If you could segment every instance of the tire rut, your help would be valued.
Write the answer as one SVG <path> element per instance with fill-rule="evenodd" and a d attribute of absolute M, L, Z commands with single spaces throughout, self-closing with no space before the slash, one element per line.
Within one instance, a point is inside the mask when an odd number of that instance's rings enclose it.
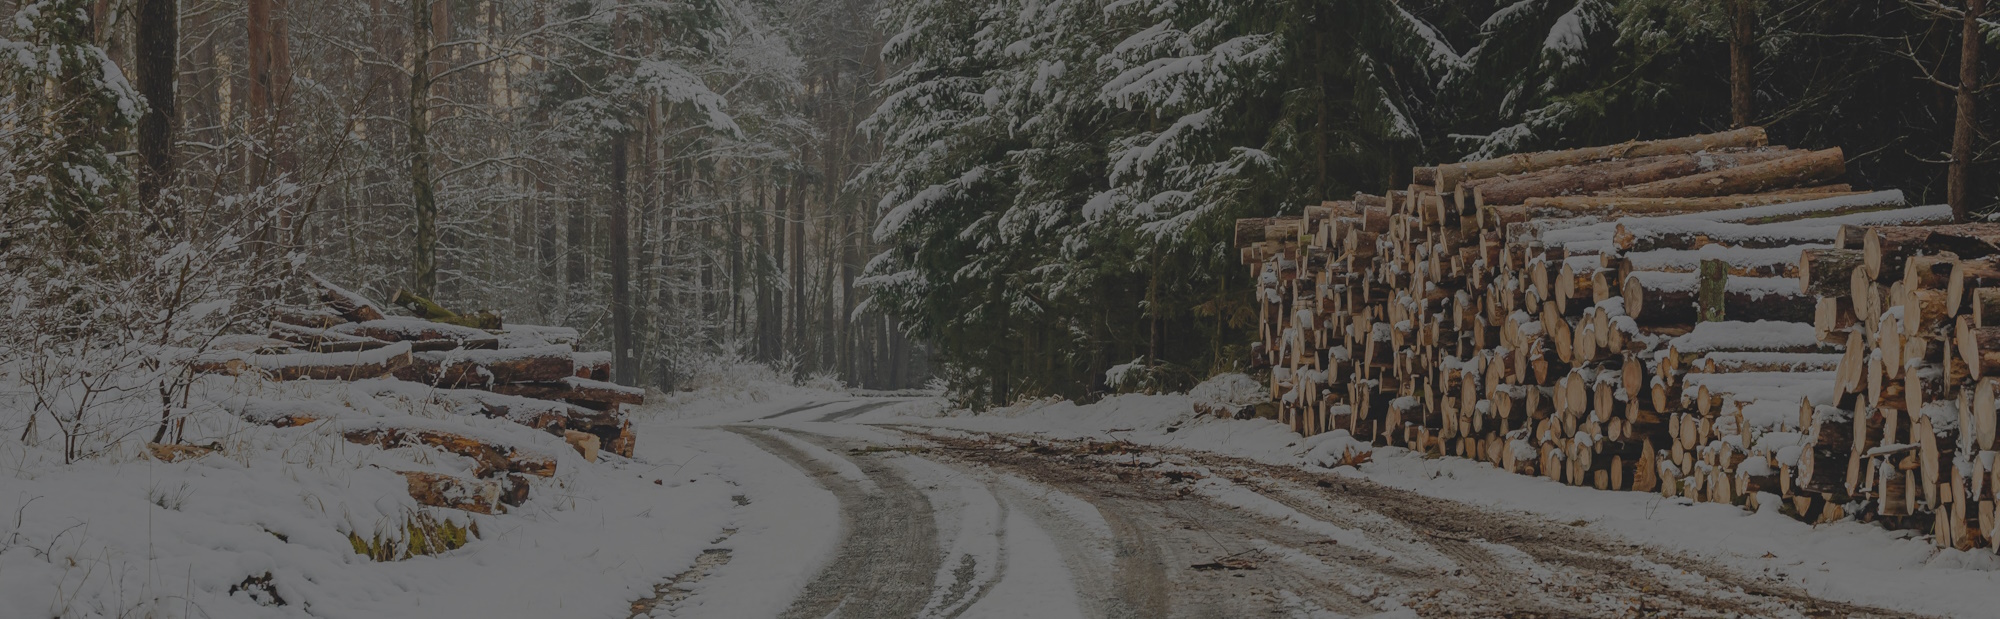
<path fill-rule="evenodd" d="M 877 409 L 902 402 L 902 400 L 890 400 L 888 401 L 872 402 L 829 413 L 819 418 L 815 422 L 826 423 L 837 422 L 849 418 Z"/>
<path fill-rule="evenodd" d="M 1113 525 L 1119 555 L 1116 594 L 1142 617 L 1216 617 L 1295 612 L 1302 602 L 1344 613 L 1370 614 L 1390 600 L 1427 617 L 1667 616 L 1672 617 L 1792 616 L 1905 617 L 1904 613 L 1817 599 L 1780 583 L 1735 574 L 1676 553 L 1613 541 L 1573 527 L 1524 514 L 1498 512 L 1354 479 L 1197 452 L 1149 449 L 1127 444 L 1073 443 L 990 434 L 987 441 L 916 433 L 943 448 L 937 451 L 1056 487 L 1097 505 Z M 1321 537 L 1204 498 L 1189 490 L 1194 470 L 1181 465 L 1198 466 L 1309 517 L 1365 533 L 1372 540 L 1396 540 L 1392 545 L 1440 556 L 1458 568 L 1431 571 L 1390 564 L 1374 554 L 1347 550 Z M 1264 549 L 1255 569 L 1201 571 L 1192 568 L 1204 552 L 1243 553 Z"/>
<path fill-rule="evenodd" d="M 729 429 L 808 474 L 838 498 L 843 536 L 833 558 L 809 582 L 780 619 L 822 619 L 834 616 L 854 619 L 915 617 L 931 599 L 932 584 L 942 560 L 932 508 L 926 496 L 880 457 L 862 454 L 849 457 L 878 488 L 872 494 L 819 460 L 782 440 L 766 435 L 761 428 L 737 427 Z"/>

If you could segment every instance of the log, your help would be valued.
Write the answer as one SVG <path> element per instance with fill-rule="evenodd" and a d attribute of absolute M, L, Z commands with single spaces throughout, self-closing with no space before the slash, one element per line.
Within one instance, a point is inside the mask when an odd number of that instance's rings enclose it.
<path fill-rule="evenodd" d="M 575 366 L 571 350 L 566 345 L 539 348 L 415 353 L 410 364 L 396 372 L 397 379 L 448 388 L 489 387 L 497 384 L 535 382 L 556 382 L 575 375 Z"/>
<path fill-rule="evenodd" d="M 1691 324 L 1704 321 L 1698 308 L 1700 274 L 1636 272 L 1626 278 L 1621 290 L 1626 314 L 1642 326 Z M 1816 298 L 1798 292 L 1796 280 L 1782 278 L 1727 278 L 1721 287 L 1722 314 L 1785 322 L 1811 323 L 1817 310 Z"/>
<path fill-rule="evenodd" d="M 1711 149 L 1764 146 L 1768 141 L 1761 127 L 1747 127 L 1726 132 L 1672 139 L 1555 151 L 1516 154 L 1490 160 L 1436 165 L 1436 186 L 1438 194 L 1451 194 L 1465 180 L 1520 173 L 1594 161 L 1699 152 Z"/>
<path fill-rule="evenodd" d="M 1603 192 L 1608 195 L 1638 197 L 1696 197 L 1751 193 L 1823 183 L 1838 177 L 1845 171 L 1845 160 L 1840 148 L 1836 147 L 1728 169 L 1618 188 Z"/>
<path fill-rule="evenodd" d="M 1814 407 L 1814 414 L 1807 428 L 1807 436 L 1797 472 L 1798 487 L 1803 491 L 1829 494 L 1845 494 L 1846 482 L 1846 464 L 1853 447 L 1853 415 L 1833 406 Z"/>
<path fill-rule="evenodd" d="M 1975 288 L 1971 294 L 1970 313 L 1974 317 L 1974 326 L 1985 327 L 2000 326 L 2000 287 Z"/>
<path fill-rule="evenodd" d="M 1711 245 L 1695 250 L 1664 249 L 1646 252 L 1629 253 L 1612 260 L 1623 274 L 1637 271 L 1696 272 L 1703 259 L 1722 259 L 1728 261 L 1729 275 L 1737 277 L 1780 277 L 1791 278 L 1799 276 L 1800 257 L 1801 251 L 1825 247 L 1818 245 L 1807 245 L 1760 249 L 1732 248 Z M 1842 285 L 1847 285 L 1843 274 Z"/>
<path fill-rule="evenodd" d="M 1864 238 L 1864 263 L 1870 277 L 1878 280 L 1899 275 L 1906 259 L 1913 255 L 1949 252 L 1962 259 L 1972 259 L 2000 255 L 2000 223 L 1975 223 L 1969 224 L 1926 226 L 1888 226 L 1869 229 Z"/>
<path fill-rule="evenodd" d="M 271 337 L 296 344 L 310 352 L 327 353 L 350 352 L 376 349 L 388 346 L 390 342 L 368 337 L 326 329 L 319 329 L 284 323 L 273 323 Z"/>
<path fill-rule="evenodd" d="M 1969 311 L 1968 302 L 1973 298 L 1969 291 L 1990 287 L 2000 287 L 2000 255 L 1970 260 L 1961 260 L 1953 263 L 1947 286 L 1946 304 L 1954 312 Z M 1981 323 L 1979 326 L 2000 326 Z M 2000 318 L 2000 314 L 1996 314 L 1994 318 Z"/>
<path fill-rule="evenodd" d="M 510 447 L 447 431 L 419 428 L 385 427 L 379 426 L 346 430 L 341 434 L 348 442 L 390 449 L 411 446 L 428 446 L 474 460 L 474 476 L 483 479 L 497 477 L 510 472 L 550 478 L 555 473 L 556 461 L 548 456 L 533 454 Z"/>
<path fill-rule="evenodd" d="M 1798 272 L 1802 293 L 1824 297 L 1837 297 L 1848 296 L 1851 292 L 1853 269 L 1863 263 L 1863 251 L 1848 249 L 1807 249 L 1802 251 L 1798 261 Z"/>
<path fill-rule="evenodd" d="M 403 307 L 419 317 L 430 321 L 479 329 L 502 329 L 501 317 L 496 313 L 491 311 L 483 311 L 468 315 L 461 315 L 449 310 L 430 300 L 405 289 L 398 289 L 390 302 Z"/>
<path fill-rule="evenodd" d="M 1612 243 L 1617 249 L 1633 252 L 1667 249 L 1694 249 L 1714 243 L 1735 247 L 1764 248 L 1830 243 L 1844 224 L 1926 224 L 1948 221 L 1950 208 L 1940 205 L 1876 212 L 1852 213 L 1846 215 L 1753 225 L 1684 216 L 1678 217 L 1622 220 L 1614 225 Z M 1550 235 L 1562 242 L 1568 239 L 1562 235 Z"/>
<path fill-rule="evenodd" d="M 1793 203 L 1837 197 L 1865 195 L 1871 192 L 1854 192 L 1846 183 L 1779 190 L 1753 194 L 1742 194 L 1721 196 L 1653 198 L 1572 195 L 1528 198 L 1522 204 L 1520 215 L 1523 219 L 1532 214 L 1560 217 L 1592 216 L 1611 217 L 1681 214 L 1741 209 L 1751 207 Z M 1889 208 L 1905 205 L 1899 201 L 1893 206 L 1883 206 Z"/>
<path fill-rule="evenodd" d="M 576 367 L 575 377 L 598 381 L 609 381 L 613 359 L 611 353 L 607 351 L 599 351 L 595 352 L 577 352 L 572 356 Z"/>
<path fill-rule="evenodd" d="M 1768 205 L 1690 214 L 1683 217 L 1757 225 L 1820 218 L 1860 216 L 1872 213 L 1902 210 L 1910 208 L 1902 191 L 1896 190 L 1830 195 L 1804 195 L 1807 199 Z"/>
<path fill-rule="evenodd" d="M 398 473 L 406 479 L 408 495 L 421 504 L 433 507 L 448 508 L 483 514 L 493 514 L 505 511 L 503 497 L 511 494 L 504 489 L 502 482 L 491 480 L 468 480 L 438 473 L 407 471 Z"/>
<path fill-rule="evenodd" d="M 1853 329 L 1859 322 L 1850 298 L 1845 296 L 1837 297 L 1820 296 L 1817 302 L 1814 321 L 1814 326 L 1821 342 L 1840 342 L 1845 340 L 1847 332 Z"/>
<path fill-rule="evenodd" d="M 1711 373 L 1832 371 L 1839 368 L 1843 355 L 1832 353 L 1743 352 L 1718 352 L 1705 354 L 1690 365 L 1689 372 Z"/>
<path fill-rule="evenodd" d="M 1942 292 L 1948 288 L 1951 274 L 1959 260 L 1955 254 L 1947 253 L 1912 256 L 1904 261 L 1904 271 L 1899 280 L 1908 288 L 1936 290 Z"/>
<path fill-rule="evenodd" d="M 387 319 L 337 325 L 331 331 L 370 338 L 387 342 L 399 341 L 412 342 L 447 342 L 453 344 L 445 349 L 461 347 L 467 349 L 499 349 L 499 338 L 482 330 L 456 324 L 406 318 L 389 318 Z"/>
<path fill-rule="evenodd" d="M 1521 174 L 1486 178 L 1463 182 L 1459 191 L 1472 191 L 1474 207 L 1519 205 L 1531 198 L 1587 194 L 1623 187 L 1682 177 L 1784 158 L 1794 154 L 1779 147 L 1755 149 L 1734 149 L 1693 154 L 1667 155 L 1566 166 Z"/>
<path fill-rule="evenodd" d="M 513 383 L 493 385 L 492 392 L 544 400 L 558 400 L 598 410 L 607 410 L 618 404 L 642 404 L 644 399 L 644 390 L 585 378 L 567 377 L 560 381 L 544 383 Z"/>
<path fill-rule="evenodd" d="M 385 317 L 380 306 L 359 295 L 338 286 L 316 275 L 307 275 L 321 291 L 321 300 L 333 311 L 349 321 L 358 322 L 381 319 Z"/>
<path fill-rule="evenodd" d="M 1269 237 L 1268 232 L 1273 230 L 1273 226 L 1283 226 L 1287 224 L 1297 224 L 1302 217 L 1296 216 L 1282 216 L 1278 217 L 1238 219 L 1234 236 L 1236 247 L 1247 247 L 1270 240 L 1281 240 L 1281 239 Z"/>
<path fill-rule="evenodd" d="M 1696 292 L 1697 322 L 1717 322 L 1726 320 L 1726 302 L 1729 278 L 1729 264 L 1723 260 L 1708 259 L 1702 261 L 1697 278 Z"/>
<path fill-rule="evenodd" d="M 213 373 L 234 376 L 257 374 L 275 380 L 355 380 L 384 377 L 403 371 L 413 363 L 413 356 L 408 343 L 397 343 L 366 351 L 330 353 L 298 353 L 275 355 L 263 355 L 226 352 L 213 352 L 202 355 L 189 362 L 189 368 L 198 373 Z"/>
<path fill-rule="evenodd" d="M 1903 313 L 1899 320 L 1901 327 L 1901 335 L 1907 338 L 1914 338 L 1920 335 L 1933 334 L 1949 324 L 1951 317 L 1944 303 L 1945 291 L 1933 289 L 1918 289 L 1902 288 L 1896 293 L 1893 306 L 1902 308 Z"/>
<path fill-rule="evenodd" d="M 550 401 L 470 389 L 442 389 L 399 381 L 385 381 L 376 384 L 372 393 L 378 397 L 395 396 L 438 407 L 454 414 L 502 419 L 562 437 L 566 431 L 579 431 L 599 436 L 603 446 L 624 445 L 632 442 L 627 419 L 615 406 L 602 410 L 593 410 L 558 401 Z M 326 418 L 325 413 L 313 413 L 311 418 Z M 630 455 L 629 451 L 620 451 L 621 455 Z"/>
<path fill-rule="evenodd" d="M 299 326 L 314 329 L 324 329 L 347 322 L 347 319 L 330 309 L 325 308 L 278 307 L 272 311 L 271 318 L 276 323 Z"/>
<path fill-rule="evenodd" d="M 2000 327 L 1975 327 L 1972 320 L 1958 320 L 1955 325 L 1955 347 L 1961 356 L 1970 377 L 1975 380 L 1988 376 L 2000 376 Z"/>
<path fill-rule="evenodd" d="M 1972 437 L 1974 446 L 1980 451 L 1991 451 L 1995 449 L 1996 439 L 1996 389 L 2000 389 L 2000 378 L 1985 378 L 1978 380 L 1967 414 L 1972 427 L 1969 431 Z M 1996 467 L 1992 473 L 1996 478 L 2000 478 L 2000 467 Z M 1993 488 L 1993 494 L 2000 494 L 2000 488 Z"/>

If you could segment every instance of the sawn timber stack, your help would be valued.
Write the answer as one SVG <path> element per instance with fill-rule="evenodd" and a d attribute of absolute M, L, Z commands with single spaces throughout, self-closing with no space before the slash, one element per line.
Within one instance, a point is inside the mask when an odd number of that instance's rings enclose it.
<path fill-rule="evenodd" d="M 1299 215 L 1237 220 L 1235 238 L 1261 307 L 1254 362 L 1268 367 L 1280 420 L 1305 435 L 1339 430 L 1373 443 L 1472 459 L 1569 484 L 1751 506 L 1775 500 L 1780 511 L 1813 523 L 1849 517 L 1929 531 L 1940 547 L 1992 547 L 1997 531 L 1996 393 L 2000 393 L 2000 224 L 1952 224 L 1947 206 L 1909 206 L 1900 191 L 1860 191 L 1839 182 L 1846 169 L 1842 151 L 1775 147 L 1755 127 L 1714 134 L 1416 168 L 1410 186 L 1305 208 Z"/>

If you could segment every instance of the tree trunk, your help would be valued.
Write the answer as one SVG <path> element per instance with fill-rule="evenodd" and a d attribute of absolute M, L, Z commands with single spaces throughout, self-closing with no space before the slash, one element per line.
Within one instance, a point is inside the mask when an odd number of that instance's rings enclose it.
<path fill-rule="evenodd" d="M 630 386 L 636 382 L 636 360 L 633 355 L 633 331 L 629 268 L 627 184 L 628 176 L 628 133 L 621 130 L 613 133 L 610 147 L 610 185 L 607 258 L 609 265 L 612 324 L 613 382 Z"/>
<path fill-rule="evenodd" d="M 788 256 L 790 252 L 790 240 L 793 235 L 790 219 L 790 188 L 786 180 L 786 174 L 780 173 L 770 180 L 775 186 L 774 201 L 770 213 L 774 237 L 772 270 L 774 275 L 772 288 L 773 336 L 771 353 L 774 361 L 781 360 L 789 353 L 786 343 L 790 338 L 791 311 L 792 301 L 788 275 L 792 271 Z"/>
<path fill-rule="evenodd" d="M 767 169 L 758 173 L 755 192 L 756 209 L 751 219 L 756 240 L 755 250 L 751 256 L 757 306 L 757 359 L 767 363 L 776 360 L 779 355 L 779 331 L 780 323 L 772 278 L 775 269 L 772 257 L 777 244 L 773 242 L 774 226 L 770 220 L 771 207 L 766 198 L 766 191 L 771 179 Z"/>
<path fill-rule="evenodd" d="M 437 285 L 436 249 L 438 237 L 436 201 L 430 147 L 430 61 L 432 17 L 427 5 L 434 0 L 411 0 L 411 76 L 407 116 L 412 200 L 416 223 L 413 263 L 413 287 L 417 294 L 428 297 L 435 296 Z"/>
<path fill-rule="evenodd" d="M 802 191 L 795 190 L 790 192 L 789 236 L 791 261 L 791 289 L 792 337 L 794 349 L 802 364 L 808 364 L 810 360 L 808 344 L 806 294 L 805 215 L 806 210 L 805 197 Z"/>
<path fill-rule="evenodd" d="M 1730 0 L 1732 28 L 1730 40 L 1730 69 L 1732 126 L 1738 128 L 1751 126 L 1752 96 L 1754 91 L 1751 72 L 1752 66 L 1751 54 L 1755 46 L 1754 29 L 1756 18 L 1752 0 Z"/>
<path fill-rule="evenodd" d="M 1947 201 L 1952 209 L 1955 221 L 1963 223 L 1970 221 L 1971 211 L 1969 187 L 1974 135 L 1976 127 L 1975 96 L 1979 86 L 1979 51 L 1983 43 L 1983 36 L 1979 29 L 1979 18 L 1983 15 L 1985 0 L 1967 0 L 1963 18 L 1959 84 L 1956 90 L 1956 115 L 1954 124 L 1952 149 L 1947 182 Z"/>
<path fill-rule="evenodd" d="M 136 75 L 139 94 L 147 100 L 148 108 L 138 127 L 138 148 L 141 165 L 138 187 L 141 211 L 154 213 L 154 225 L 174 223 L 160 221 L 167 215 L 158 204 L 162 191 L 174 182 L 174 144 L 178 115 L 175 88 L 178 33 L 178 0 L 138 0 L 136 32 Z"/>

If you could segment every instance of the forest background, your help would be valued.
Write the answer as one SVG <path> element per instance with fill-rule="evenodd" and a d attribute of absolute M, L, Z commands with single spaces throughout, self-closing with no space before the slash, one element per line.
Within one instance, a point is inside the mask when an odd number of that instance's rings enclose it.
<path fill-rule="evenodd" d="M 1989 174 L 1995 123 L 1976 115 L 1993 97 L 1977 52 L 2000 41 L 1983 0 L 638 0 L 18 0 L 1 3 L 0 288 L 12 292 L 0 351 L 44 372 L 121 363 L 143 368 L 261 319 L 311 272 L 384 301 L 403 288 L 458 310 L 495 309 L 509 321 L 577 327 L 590 347 L 614 350 L 618 382 L 673 390 L 707 369 L 746 360 L 860 387 L 900 390 L 940 379 L 963 405 L 1178 389 L 1245 364 L 1255 316 L 1249 281 L 1228 243 L 1233 221 L 1406 185 L 1412 165 L 1762 125 L 1776 143 L 1846 150 L 1849 183 L 1990 213 L 2000 186 Z"/>

